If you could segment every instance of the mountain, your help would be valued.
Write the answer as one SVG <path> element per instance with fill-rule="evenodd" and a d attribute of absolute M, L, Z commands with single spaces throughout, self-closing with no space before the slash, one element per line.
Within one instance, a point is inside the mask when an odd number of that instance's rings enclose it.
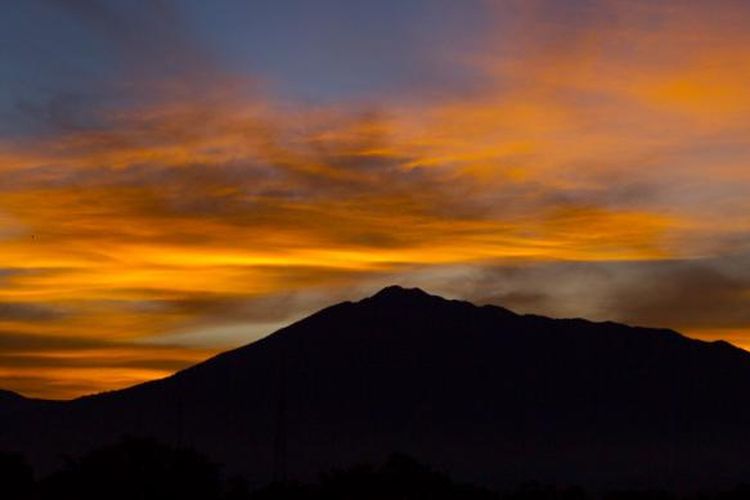
<path fill-rule="evenodd" d="M 750 354 L 726 343 L 696 341 L 669 330 L 638 328 L 617 324 L 516 314 L 506 309 L 444 299 L 416 289 L 389 287 L 362 301 L 336 304 L 254 343 L 220 355 L 167 378 L 134 387 L 7 415 L 0 423 L 0 447 L 24 450 L 42 472 L 57 465 L 60 454 L 76 454 L 125 434 L 155 436 L 162 440 L 194 446 L 259 484 L 278 474 L 307 480 L 321 470 L 368 460 L 377 460 L 394 451 L 406 453 L 466 480 L 493 486 L 515 485 L 528 479 L 600 487 L 714 487 L 750 480 Z"/>
<path fill-rule="evenodd" d="M 8 413 L 30 409 L 32 407 L 42 403 L 38 400 L 30 399 L 26 398 L 21 395 L 11 391 L 4 390 L 0 390 L 0 416 Z"/>
<path fill-rule="evenodd" d="M 5 404 L 9 402 L 18 401 L 25 399 L 24 397 L 16 393 L 10 391 L 4 390 L 0 390 L 0 405 Z"/>

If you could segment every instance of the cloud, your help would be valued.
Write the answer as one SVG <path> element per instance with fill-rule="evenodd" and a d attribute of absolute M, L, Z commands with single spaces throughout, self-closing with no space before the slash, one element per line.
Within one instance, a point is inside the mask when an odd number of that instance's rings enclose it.
<path fill-rule="evenodd" d="M 0 321 L 28 321 L 32 322 L 43 321 L 51 321 L 59 319 L 65 314 L 63 312 L 54 308 L 33 304 L 29 304 L 4 302 L 0 304 Z"/>
<path fill-rule="evenodd" d="M 0 384 L 15 388 L 28 396 L 62 398 L 67 398 L 129 385 L 150 379 L 159 378 L 204 359 L 217 351 L 193 347 L 162 345 L 141 345 L 129 343 L 120 343 L 104 338 L 81 338 L 68 335 L 41 335 L 0 330 Z"/>
<path fill-rule="evenodd" d="M 498 304 L 523 313 L 543 314 L 558 317 L 584 317 L 601 321 L 613 320 L 635 325 L 671 328 L 705 338 L 729 339 L 741 346 L 750 346 L 750 316 L 747 306 L 750 295 L 750 254 L 680 260 L 608 262 L 554 262 L 513 265 L 459 267 L 450 272 L 438 273 L 437 283 L 431 283 L 423 276 L 413 276 L 414 282 L 430 284 L 448 295 L 467 298 L 478 303 Z"/>
<path fill-rule="evenodd" d="M 162 79 L 166 75 L 198 78 L 201 72 L 207 72 L 214 68 L 212 60 L 188 28 L 176 5 L 168 0 L 149 1 L 147 8 L 133 8 L 131 4 L 102 0 L 47 0 L 47 4 L 64 13 L 90 31 L 90 37 L 100 43 L 107 43 L 114 51 L 114 59 L 122 65 L 123 74 L 131 78 L 145 79 L 158 74 Z"/>
<path fill-rule="evenodd" d="M 370 102 L 339 102 L 325 105 L 294 100 L 241 75 L 229 73 L 214 65 L 169 4 L 158 4 L 155 18 L 105 2 L 67 1 L 53 7 L 87 26 L 94 38 L 108 41 L 122 70 L 136 69 L 116 91 L 104 87 L 102 100 L 84 91 L 25 107 L 47 126 L 44 131 L 0 140 L 0 256 L 6 269 L 0 290 L 0 328 L 29 338 L 30 345 L 66 338 L 95 345 L 56 348 L 46 359 L 40 349 L 0 361 L 11 388 L 24 387 L 36 394 L 72 394 L 95 369 L 111 387 L 167 372 L 195 357 L 197 344 L 210 352 L 230 342 L 242 343 L 277 325 L 340 298 L 351 298 L 383 283 L 413 281 L 437 292 L 555 315 L 574 315 L 683 328 L 699 336 L 746 326 L 747 281 L 741 271 L 750 240 L 748 101 L 743 90 L 750 76 L 747 34 L 738 27 L 750 13 L 731 3 L 708 11 L 701 3 L 567 2 L 563 11 L 547 2 L 500 3 L 496 10 L 498 30 L 472 34 L 471 52 L 435 54 L 452 60 L 451 68 L 476 78 L 470 89 L 416 97 L 411 91 Z M 45 387 L 31 370 L 36 362 L 51 385 L 53 376 L 70 385 Z M 95 368 L 72 354 L 97 349 Z M 693 291 L 711 289 L 710 298 Z"/>

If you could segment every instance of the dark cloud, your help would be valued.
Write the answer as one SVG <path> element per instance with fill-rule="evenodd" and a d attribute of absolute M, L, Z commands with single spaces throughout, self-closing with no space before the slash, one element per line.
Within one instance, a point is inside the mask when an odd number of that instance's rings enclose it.
<path fill-rule="evenodd" d="M 105 130 L 112 125 L 106 117 L 107 112 L 127 109 L 135 104 L 161 99 L 165 93 L 187 93 L 193 98 L 200 98 L 205 82 L 223 78 L 213 59 L 183 17 L 183 7 L 166 0 L 139 2 L 111 0 L 36 0 L 8 10 L 6 23 L 1 26 L 8 35 L 10 50 L 0 52 L 0 62 L 13 70 L 8 76 L 8 84 L 0 93 L 0 117 L 5 118 L 0 126 L 0 133 L 5 137 L 28 138 L 85 130 Z"/>
<path fill-rule="evenodd" d="M 558 316 L 580 316 L 602 320 L 613 320 L 642 325 L 666 327 L 691 331 L 729 329 L 746 330 L 750 341 L 750 254 L 723 257 L 679 260 L 627 262 L 547 263 L 510 266 L 485 267 L 468 271 L 446 288 L 450 293 L 482 303 L 493 303 L 523 312 L 547 314 Z"/>
<path fill-rule="evenodd" d="M 100 130 L 107 125 L 98 112 L 102 99 L 95 91 L 86 94 L 63 90 L 51 94 L 39 96 L 32 98 L 28 96 L 19 96 L 16 101 L 15 109 L 20 119 L 26 122 L 40 134 L 52 134 L 90 130 Z"/>
<path fill-rule="evenodd" d="M 288 319 L 290 315 L 296 312 L 296 298 L 294 293 L 284 293 L 255 297 L 219 296 L 203 295 L 192 298 L 186 297 L 179 299 L 160 301 L 159 306 L 188 314 L 192 317 L 201 318 L 210 321 L 230 322 L 243 321 L 271 322 Z"/>
<path fill-rule="evenodd" d="M 733 272 L 724 261 L 699 261 L 679 262 L 660 266 L 652 264 L 629 271 L 635 274 L 628 286 L 615 287 L 612 291 L 612 299 L 621 317 L 648 324 L 671 325 L 680 328 L 698 329 L 703 328 L 750 328 L 750 278 Z M 745 265 L 750 267 L 750 258 L 744 258 Z"/>
<path fill-rule="evenodd" d="M 43 334 L 33 334 L 0 329 L 0 367 L 11 361 L 32 367 L 35 363 L 39 366 L 103 366 L 102 359 L 107 359 L 106 363 L 121 363 L 117 366 L 147 367 L 171 369 L 176 359 L 169 354 L 175 355 L 174 346 L 166 344 L 158 345 L 143 345 L 131 342 L 124 342 L 105 338 L 83 337 Z M 55 356 L 61 353 L 77 353 L 80 355 L 67 359 Z M 116 354 L 121 351 L 126 351 L 130 354 L 117 359 Z M 180 366 L 185 366 L 185 360 L 178 357 Z M 137 355 L 140 350 L 144 355 L 144 359 L 139 359 Z M 159 365 L 163 360 L 167 365 Z M 115 355 L 107 357 L 108 352 Z"/>
<path fill-rule="evenodd" d="M 64 374 L 65 368 L 105 368 L 112 369 L 123 368 L 166 371 L 170 373 L 175 372 L 186 367 L 190 362 L 183 358 L 179 359 L 171 358 L 168 351 L 160 352 L 155 349 L 143 349 L 143 354 L 147 353 L 148 358 L 140 359 L 112 356 L 98 356 L 94 352 L 87 355 L 86 351 L 81 351 L 81 356 L 73 357 L 51 355 L 47 350 L 44 355 L 38 355 L 33 353 L 15 354 L 0 353 L 0 363 L 5 369 L 22 368 L 32 369 L 47 368 L 52 368 Z"/>
<path fill-rule="evenodd" d="M 553 316 L 580 316 L 696 330 L 747 327 L 748 257 L 725 257 L 747 246 L 747 165 L 746 30 L 722 51 L 693 41 L 694 29 L 682 20 L 706 20 L 701 7 L 695 15 L 655 7 L 658 30 L 644 2 L 502 2 L 500 24 L 488 18 L 491 30 L 434 31 L 429 56 L 444 60 L 453 75 L 483 74 L 474 91 L 435 95 L 433 85 L 418 85 L 420 97 L 405 89 L 383 98 L 348 100 L 342 89 L 363 83 L 381 90 L 404 86 L 401 76 L 423 65 L 410 43 L 412 32 L 445 26 L 423 18 L 429 12 L 445 17 L 448 1 L 370 2 L 366 6 L 340 1 L 247 2 L 243 10 L 204 2 L 96 0 L 21 1 L 0 24 L 19 45 L 0 72 L 14 80 L 8 95 L 38 134 L 0 141 L 0 222 L 19 229 L 2 232 L 4 265 L 26 270 L 7 278 L 0 319 L 23 324 L 23 342 L 13 333 L 0 338 L 0 373 L 12 365 L 40 383 L 33 368 L 60 369 L 144 370 L 132 380 L 145 380 L 182 364 L 186 358 L 146 342 L 168 343 L 188 334 L 195 345 L 218 347 L 223 337 L 239 344 L 270 325 L 289 321 L 338 300 L 351 299 L 405 278 L 436 292 Z M 288 99 L 284 82 L 271 81 L 272 94 L 246 84 L 258 54 L 291 67 L 271 73 L 310 88 L 325 82 L 337 99 L 331 106 Z M 726 37 L 723 25 L 710 20 L 701 32 L 713 43 Z M 713 259 L 640 261 L 698 255 L 724 255 Z M 206 51 L 236 48 L 219 63 Z M 696 81 L 697 87 L 675 92 L 672 84 Z M 11 302 L 22 294 L 38 307 Z M 257 23 L 247 30 L 239 11 Z M 485 12 L 493 2 L 476 1 L 474 6 Z M 33 335 L 37 330 L 67 337 Z M 476 50 L 465 53 L 465 37 Z"/>
<path fill-rule="evenodd" d="M 16 303 L 6 302 L 0 302 L 0 321 L 28 321 L 32 322 L 43 321 L 52 321 L 60 319 L 65 315 L 64 311 L 53 307 L 35 304 Z"/>
<path fill-rule="evenodd" d="M 66 12 L 89 28 L 94 37 L 109 44 L 119 52 L 117 59 L 123 63 L 131 78 L 138 75 L 148 76 L 149 70 L 163 77 L 173 72 L 185 72 L 196 73 L 207 70 L 211 66 L 210 59 L 196 42 L 192 33 L 188 30 L 175 5 L 166 0 L 155 0 L 147 2 L 135 9 L 130 2 L 117 2 L 102 0 L 47 0 L 49 4 Z"/>
<path fill-rule="evenodd" d="M 209 357 L 215 350 L 198 349 L 185 346 L 157 345 L 145 345 L 134 343 L 113 341 L 103 338 L 34 334 L 4 330 L 0 332 L 0 388 L 11 388 L 28 396 L 67 398 L 135 384 L 144 380 L 165 376 Z"/>
<path fill-rule="evenodd" d="M 40 335 L 29 334 L 25 332 L 17 332 L 6 330 L 0 330 L 0 354 L 6 354 L 10 352 L 23 351 L 57 350 L 78 349 L 91 349 L 100 347 L 104 345 L 110 345 L 105 341 L 87 338 L 80 338 L 68 336 Z"/>

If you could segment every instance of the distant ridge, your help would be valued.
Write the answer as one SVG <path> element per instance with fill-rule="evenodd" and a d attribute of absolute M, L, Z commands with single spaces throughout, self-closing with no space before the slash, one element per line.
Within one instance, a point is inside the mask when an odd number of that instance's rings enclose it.
<path fill-rule="evenodd" d="M 6 415 L 0 423 L 0 447 L 26 450 L 42 471 L 55 467 L 61 454 L 81 452 L 126 434 L 151 436 L 205 450 L 233 471 L 248 475 L 256 484 L 271 480 L 281 452 L 290 478 L 312 478 L 318 471 L 368 460 L 379 460 L 394 451 L 404 452 L 466 480 L 501 487 L 531 480 L 599 486 L 704 488 L 733 485 L 750 477 L 750 354 L 723 342 L 701 342 L 668 330 L 517 314 L 506 309 L 441 298 L 418 289 L 390 286 L 363 300 L 333 305 L 252 344 L 219 355 L 167 378 L 126 389 Z"/>
<path fill-rule="evenodd" d="M 28 409 L 38 402 L 35 400 L 29 399 L 15 392 L 0 389 L 0 416 L 14 412 Z"/>
<path fill-rule="evenodd" d="M 26 399 L 22 396 L 14 392 L 0 389 L 0 404 L 8 402 L 15 402 L 20 401 Z"/>
<path fill-rule="evenodd" d="M 441 297 L 429 294 L 420 288 L 406 288 L 396 285 L 392 285 L 382 289 L 371 297 L 368 300 L 391 300 L 399 302 L 412 301 L 421 301 L 439 299 L 443 299 Z"/>
<path fill-rule="evenodd" d="M 17 399 L 22 398 L 24 397 L 12 391 L 4 390 L 0 389 L 0 399 Z"/>

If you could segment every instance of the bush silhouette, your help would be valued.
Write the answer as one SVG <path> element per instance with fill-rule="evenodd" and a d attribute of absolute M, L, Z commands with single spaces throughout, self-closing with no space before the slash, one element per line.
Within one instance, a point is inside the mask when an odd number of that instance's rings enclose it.
<path fill-rule="evenodd" d="M 148 439 L 126 438 L 119 443 L 98 449 L 84 456 L 79 460 L 71 460 L 64 469 L 50 476 L 41 483 L 39 490 L 41 500 L 67 498 L 82 500 L 149 500 L 153 499 L 210 500 L 220 498 L 221 488 L 219 469 L 204 456 L 192 450 L 173 447 Z"/>
<path fill-rule="evenodd" d="M 275 500 L 279 499 L 302 500 L 449 500 L 457 499 L 476 500 L 494 499 L 499 497 L 482 489 L 453 482 L 446 474 L 434 470 L 405 455 L 393 454 L 382 465 L 376 466 L 364 464 L 330 472 L 321 476 L 320 480 L 317 484 L 305 486 L 293 483 L 275 484 L 256 492 L 250 497 L 254 500 Z"/>
<path fill-rule="evenodd" d="M 0 453 L 0 496 L 6 500 L 25 500 L 30 497 L 34 486 L 34 477 L 33 470 L 28 464 L 22 455 L 13 453 Z"/>
<path fill-rule="evenodd" d="M 0 500 L 286 500 L 581 500 L 600 498 L 606 500 L 653 499 L 660 500 L 737 500 L 750 498 L 750 486 L 743 484 L 729 490 L 683 496 L 667 491 L 643 490 L 624 490 L 602 491 L 590 496 L 581 487 L 557 486 L 534 482 L 523 483 L 515 489 L 500 493 L 453 481 L 447 474 L 433 469 L 405 455 L 395 454 L 379 465 L 362 464 L 332 471 L 322 475 L 316 483 L 278 482 L 253 491 L 243 477 L 222 478 L 219 467 L 202 454 L 193 450 L 163 444 L 151 439 L 125 438 L 118 443 L 94 450 L 78 459 L 69 459 L 63 468 L 38 482 L 34 481 L 33 471 L 22 455 L 0 452 Z"/>

